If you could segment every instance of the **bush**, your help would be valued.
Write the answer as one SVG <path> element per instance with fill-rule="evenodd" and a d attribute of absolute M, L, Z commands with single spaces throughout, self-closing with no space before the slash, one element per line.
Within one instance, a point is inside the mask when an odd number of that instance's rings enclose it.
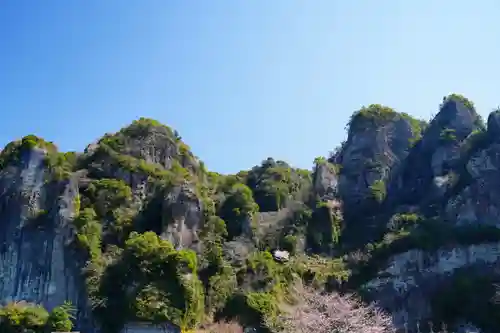
<path fill-rule="evenodd" d="M 424 221 L 424 217 L 414 213 L 395 213 L 391 218 L 388 224 L 388 229 L 392 231 L 396 231 L 399 230 L 404 227 L 408 227 L 417 226 L 419 222 L 420 222 Z"/>
<path fill-rule="evenodd" d="M 412 146 L 420 139 L 424 130 L 427 126 L 427 122 L 415 118 L 406 113 L 399 113 L 389 107 L 378 104 L 372 104 L 367 107 L 364 106 L 359 110 L 353 113 L 346 127 L 349 133 L 353 133 L 353 131 L 364 129 L 367 126 L 382 126 L 391 121 L 394 121 L 402 119 L 406 120 L 410 125 L 413 135 L 409 142 Z"/>
<path fill-rule="evenodd" d="M 132 189 L 124 181 L 120 180 L 103 178 L 105 179 L 95 180 L 90 183 L 86 191 L 86 193 L 96 212 L 99 216 L 106 217 L 110 217 L 112 210 L 128 204 L 132 199 Z"/>
<path fill-rule="evenodd" d="M 473 102 L 461 94 L 453 93 L 449 95 L 445 97 L 444 97 L 442 106 L 441 107 L 446 103 L 451 100 L 454 100 L 460 102 L 471 111 L 475 111 L 475 106 Z"/>
<path fill-rule="evenodd" d="M 451 142 L 456 142 L 457 140 L 456 132 L 454 129 L 448 128 L 446 128 L 442 130 L 440 134 L 440 141 L 444 143 Z"/>
<path fill-rule="evenodd" d="M 36 333 L 55 332 L 70 332 L 73 326 L 72 322 L 74 309 L 69 302 L 56 307 L 49 314 L 42 306 L 19 301 L 18 303 L 10 303 L 0 308 L 0 331 L 3 333 L 9 333 L 32 332 Z"/>
<path fill-rule="evenodd" d="M 278 266 L 270 252 L 264 251 L 260 251 L 251 254 L 247 260 L 246 264 L 247 268 L 245 274 L 245 279 L 250 282 L 251 290 L 266 291 L 271 291 L 279 285 L 280 278 L 278 274 Z"/>
<path fill-rule="evenodd" d="M 386 185 L 384 181 L 382 180 L 376 180 L 370 187 L 371 194 L 373 198 L 376 202 L 380 203 L 385 200 L 385 198 L 387 194 Z"/>
<path fill-rule="evenodd" d="M 289 199 L 295 196 L 306 186 L 310 183 L 311 179 L 310 171 L 306 170 L 292 168 L 285 162 L 268 158 L 262 162 L 260 166 L 255 166 L 248 173 L 246 179 L 246 183 L 253 193 L 255 201 L 258 205 L 261 212 L 276 211 L 286 206 Z"/>
<path fill-rule="evenodd" d="M 398 114 L 392 108 L 378 104 L 372 104 L 367 107 L 364 106 L 359 110 L 353 113 L 350 118 L 348 124 L 347 122 L 346 128 L 350 131 L 353 129 L 358 128 L 364 124 L 368 122 L 376 126 L 385 124 L 387 122 L 393 119 Z"/>
<path fill-rule="evenodd" d="M 298 239 L 297 241 L 297 236 L 291 235 L 287 235 L 283 238 L 282 243 L 282 248 L 287 251 L 292 255 L 296 253 L 297 245 Z"/>
<path fill-rule="evenodd" d="M 226 223 L 228 235 L 230 239 L 241 235 L 244 230 L 244 223 L 246 223 L 247 219 L 251 219 L 258 210 L 258 206 L 253 199 L 252 192 L 246 185 L 240 184 L 235 184 L 232 188 L 226 199 L 223 203 L 219 210 L 219 215 Z"/>
<path fill-rule="evenodd" d="M 152 232 L 146 232 L 142 234 L 133 231 L 125 243 L 124 249 L 113 262 L 103 273 L 99 282 L 97 297 L 101 299 L 96 309 L 99 318 L 105 329 L 112 331 L 120 330 L 125 321 L 136 320 L 155 322 L 167 320 L 183 328 L 193 328 L 200 322 L 204 308 L 204 293 L 203 286 L 198 278 L 197 265 L 197 259 L 195 253 L 189 250 L 175 250 L 171 243 L 162 239 Z M 121 317 L 115 314 L 122 313 Z"/>
<path fill-rule="evenodd" d="M 100 223 L 97 219 L 97 216 L 95 212 L 92 208 L 86 208 L 76 217 L 74 221 L 77 233 L 76 234 L 76 242 L 79 247 L 85 251 L 89 258 L 96 259 L 100 257 L 101 253 L 101 247 L 102 227 Z"/>
<path fill-rule="evenodd" d="M 214 313 L 219 312 L 237 289 L 237 283 L 235 273 L 231 266 L 225 266 L 216 274 L 210 277 L 208 284 L 207 297 L 206 304 L 208 313 Z"/>
<path fill-rule="evenodd" d="M 73 327 L 72 321 L 74 318 L 72 314 L 74 310 L 73 306 L 69 303 L 64 303 L 64 304 L 53 309 L 48 318 L 47 323 L 48 328 L 52 332 L 70 332 Z"/>
<path fill-rule="evenodd" d="M 327 202 L 318 201 L 307 226 L 306 231 L 307 247 L 311 249 L 315 253 L 330 253 L 339 242 L 342 225 L 342 218 L 334 210 L 329 207 Z"/>

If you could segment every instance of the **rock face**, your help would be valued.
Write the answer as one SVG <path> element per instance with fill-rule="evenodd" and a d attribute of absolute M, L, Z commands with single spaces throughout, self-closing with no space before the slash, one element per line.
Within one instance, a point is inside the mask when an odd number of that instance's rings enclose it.
<path fill-rule="evenodd" d="M 415 144 L 402 166 L 393 178 L 394 180 L 390 185 L 390 196 L 396 202 L 414 203 L 424 199 L 429 200 L 442 197 L 454 180 L 450 174 L 455 164 L 462 162 L 460 159 L 465 139 L 474 131 L 482 129 L 478 116 L 475 111 L 466 106 L 464 102 L 452 96 L 444 101 L 439 112 L 429 125 L 423 134 L 422 139 Z"/>
<path fill-rule="evenodd" d="M 500 110 L 496 110 L 489 114 L 487 125 L 488 127 L 488 132 L 490 133 L 492 137 L 494 137 L 498 139 L 500 136 Z"/>
<path fill-rule="evenodd" d="M 378 182 L 386 182 L 389 178 L 393 169 L 407 156 L 411 141 L 414 136 L 410 122 L 397 114 L 391 114 L 383 123 L 377 123 L 369 120 L 359 119 L 361 115 L 354 117 L 347 140 L 339 161 L 341 168 L 338 187 L 342 198 L 347 205 L 362 205 L 372 198 L 371 187 Z"/>
<path fill-rule="evenodd" d="M 449 199 L 446 206 L 446 213 L 449 219 L 454 220 L 458 225 L 471 224 L 486 224 L 499 226 L 500 206 L 500 193 L 498 189 L 500 184 L 500 171 L 499 167 L 500 145 L 494 143 L 486 148 L 475 153 L 466 164 L 467 171 L 470 178 L 469 182 L 464 187 L 457 195 Z"/>
<path fill-rule="evenodd" d="M 420 250 L 413 250 L 398 254 L 390 258 L 387 267 L 379 272 L 376 278 L 370 281 L 364 286 L 382 306 L 391 309 L 395 324 L 399 327 L 414 327 L 432 317 L 433 310 L 430 301 L 433 296 L 448 283 L 451 275 L 458 269 L 473 266 L 476 271 L 490 273 L 498 263 L 500 259 L 500 243 L 483 244 L 457 247 L 449 249 L 442 249 L 432 252 L 428 252 Z"/>
<path fill-rule="evenodd" d="M 198 240 L 198 231 L 203 221 L 203 207 L 193 184 L 186 180 L 168 182 L 168 186 L 154 179 L 171 179 L 169 169 L 184 166 L 193 172 L 199 167 L 197 160 L 165 126 L 144 126 L 140 120 L 114 136 L 106 136 L 97 143 L 89 146 L 84 154 L 79 156 L 79 163 L 74 170 L 62 175 L 56 175 L 60 161 L 67 157 L 55 152 L 53 146 L 33 137 L 37 146 L 47 145 L 50 149 L 23 146 L 25 140 L 12 143 L 0 159 L 0 300 L 2 304 L 21 300 L 43 305 L 49 311 L 69 300 L 76 309 L 75 329 L 91 333 L 99 329 L 93 317 L 85 280 L 82 270 L 87 264 L 88 257 L 77 246 L 77 233 L 74 220 L 79 214 L 81 206 L 90 207 L 102 215 L 102 227 L 105 236 L 117 228 L 113 216 L 122 209 L 122 216 L 136 216 L 131 221 L 139 231 L 154 230 L 179 249 L 195 247 Z M 140 328 L 128 327 L 129 332 L 141 331 L 144 327 Z M 131 193 L 125 191 L 122 198 L 118 192 L 127 189 Z M 116 203 L 112 201 L 117 194 L 120 202 Z"/>
<path fill-rule="evenodd" d="M 338 170 L 336 170 L 335 165 L 325 161 L 325 162 L 316 164 L 313 182 L 313 189 L 316 194 L 321 198 L 332 198 L 337 195 L 338 181 Z"/>
<path fill-rule="evenodd" d="M 186 248 L 195 244 L 199 241 L 198 232 L 203 220 L 203 204 L 197 196 L 194 189 L 187 185 L 183 185 L 175 188 L 168 192 L 163 202 L 163 231 L 162 235 L 179 248 Z"/>
<path fill-rule="evenodd" d="M 460 243 L 465 239 L 470 240 L 474 238 L 473 233 L 484 227 L 499 227 L 500 197 L 498 193 L 500 177 L 498 159 L 499 153 L 497 123 L 497 112 L 490 114 L 487 131 L 482 124 L 480 118 L 468 101 L 450 95 L 443 103 L 439 112 L 422 134 L 421 138 L 405 153 L 399 154 L 400 158 L 394 159 L 396 167 L 391 167 L 394 163 L 384 163 L 388 176 L 377 175 L 374 179 L 388 179 L 388 194 L 383 206 L 379 208 L 383 212 L 376 221 L 384 223 L 391 214 L 404 212 L 414 216 L 416 211 L 425 216 L 435 216 L 432 228 L 451 227 L 450 231 L 443 234 L 442 248 L 427 250 L 418 243 L 427 240 L 434 242 L 438 235 L 431 230 L 415 237 L 418 241 L 402 248 L 402 252 L 395 246 L 391 256 L 377 263 L 377 272 L 362 288 L 372 299 L 391 312 L 396 326 L 411 328 L 435 318 L 437 309 L 432 301 L 440 291 L 447 288 L 459 272 L 468 269 L 475 274 L 494 277 L 495 268 L 500 261 L 499 244 L 496 238 L 483 237 L 488 231 L 467 245 Z M 379 148 L 378 156 L 395 155 L 388 145 L 377 144 Z M 464 227 L 462 240 L 453 240 L 452 232 L 458 232 Z M 379 142 L 373 137 L 365 140 L 365 145 L 375 151 L 377 147 L 368 145 L 368 141 Z M 417 226 L 406 228 L 410 235 L 416 233 Z M 348 163 L 343 162 L 343 172 L 350 167 Z M 339 185 L 340 194 L 344 191 L 353 192 Z M 352 136 L 364 136 L 368 130 Z M 346 151 L 352 151 L 348 140 Z M 352 154 L 343 153 L 343 160 Z M 352 166 L 361 175 L 363 170 Z M 350 184 L 356 189 L 360 185 Z M 381 133 L 386 131 L 382 126 Z"/>
<path fill-rule="evenodd" d="M 151 181 L 152 176 L 166 172 L 176 166 L 183 166 L 195 173 L 200 166 L 196 158 L 188 151 L 183 151 L 182 145 L 177 142 L 171 130 L 163 126 L 149 126 L 134 124 L 114 135 L 106 137 L 96 144 L 88 148 L 83 158 L 87 161 L 85 165 L 91 177 L 117 179 L 122 181 L 130 187 L 132 191 L 135 211 L 146 210 L 151 201 L 160 206 L 161 214 L 155 214 L 161 217 L 156 226 L 149 226 L 171 242 L 179 248 L 186 248 L 196 243 L 198 239 L 197 232 L 202 222 L 202 204 L 196 193 L 196 189 L 192 183 L 182 181 L 166 189 L 159 189 L 156 183 Z M 125 161 L 123 156 L 127 156 L 130 160 Z M 141 166 L 141 162 L 149 168 Z M 121 144 L 116 144 L 117 140 Z"/>
<path fill-rule="evenodd" d="M 0 299 L 4 302 L 24 300 L 42 304 L 49 310 L 70 300 L 77 309 L 77 326 L 88 332 L 93 332 L 93 327 L 84 286 L 76 256 L 71 246 L 74 235 L 71 221 L 75 212 L 75 206 L 78 190 L 74 179 L 63 182 L 47 183 L 46 179 L 51 175 L 44 164 L 45 152 L 41 150 L 35 150 L 22 154 L 20 164 L 3 170 L 0 174 L 0 214 L 1 218 L 0 229 Z"/>
<path fill-rule="evenodd" d="M 160 165 L 167 169 L 171 169 L 175 160 L 183 166 L 193 170 L 199 166 L 197 159 L 192 154 L 187 146 L 181 143 L 180 138 L 176 133 L 169 128 L 154 121 L 142 118 L 119 132 L 108 136 L 112 138 L 111 142 L 105 137 L 102 141 L 106 142 L 119 153 L 142 159 L 148 163 Z"/>

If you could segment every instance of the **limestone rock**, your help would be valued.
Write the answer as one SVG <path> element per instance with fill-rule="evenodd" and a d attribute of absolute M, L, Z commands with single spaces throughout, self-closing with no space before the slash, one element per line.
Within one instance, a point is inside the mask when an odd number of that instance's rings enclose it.
<path fill-rule="evenodd" d="M 313 188 L 317 195 L 322 198 L 325 197 L 332 198 L 337 195 L 338 177 L 338 172 L 335 165 L 329 162 L 325 161 L 326 162 L 316 164 L 313 179 Z"/>
<path fill-rule="evenodd" d="M 49 310 L 69 300 L 77 308 L 77 327 L 88 332 L 94 332 L 83 280 L 80 273 L 80 266 L 84 262 L 79 262 L 77 254 L 71 248 L 74 233 L 71 221 L 75 212 L 75 200 L 78 193 L 77 181 L 75 178 L 55 183 L 47 183 L 46 178 L 51 173 L 44 165 L 45 153 L 36 149 L 23 153 L 19 164 L 0 171 L 0 299 L 2 303 L 21 300 L 41 304 Z"/>
<path fill-rule="evenodd" d="M 176 187 L 167 193 L 163 203 L 163 231 L 162 235 L 178 248 L 185 248 L 197 243 L 199 241 L 198 232 L 202 226 L 203 220 L 203 211 L 202 203 L 197 196 L 193 187 L 186 184 L 181 186 Z"/>
<path fill-rule="evenodd" d="M 359 129 L 351 129 L 341 157 L 341 171 L 338 182 L 338 186 L 339 194 L 347 205 L 364 204 L 371 196 L 370 187 L 377 181 L 385 182 L 390 178 L 392 170 L 403 161 L 407 154 L 411 143 L 411 139 L 414 135 L 409 121 L 395 114 L 393 118 L 382 124 L 372 125 L 367 125 Z"/>

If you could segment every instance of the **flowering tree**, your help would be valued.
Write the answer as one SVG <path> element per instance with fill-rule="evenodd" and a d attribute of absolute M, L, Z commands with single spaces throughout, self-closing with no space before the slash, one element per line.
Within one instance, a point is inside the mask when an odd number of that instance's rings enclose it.
<path fill-rule="evenodd" d="M 285 319 L 287 332 L 302 333 L 383 333 L 396 332 L 392 324 L 391 318 L 372 305 L 365 305 L 352 295 L 341 295 L 337 293 L 320 293 L 311 289 L 307 288 L 301 290 L 298 305 L 292 309 L 291 314 Z"/>
<path fill-rule="evenodd" d="M 199 330 L 195 332 L 197 333 L 244 333 L 245 331 L 242 326 L 235 322 L 219 322 L 211 325 L 203 330 Z"/>

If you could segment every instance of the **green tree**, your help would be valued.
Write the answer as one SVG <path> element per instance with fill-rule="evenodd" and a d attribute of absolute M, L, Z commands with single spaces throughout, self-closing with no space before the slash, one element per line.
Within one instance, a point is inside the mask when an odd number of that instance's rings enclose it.
<path fill-rule="evenodd" d="M 268 158 L 262 162 L 260 166 L 255 166 L 248 174 L 246 180 L 246 184 L 250 187 L 253 192 L 253 196 L 261 211 L 275 211 L 285 207 L 290 197 L 298 193 L 304 186 L 310 182 L 310 171 L 291 168 L 288 164 L 282 161 L 276 161 L 272 158 Z"/>
<path fill-rule="evenodd" d="M 54 308 L 50 314 L 47 321 L 47 326 L 51 332 L 68 332 L 72 330 L 73 324 L 72 320 L 75 318 L 73 314 L 75 311 L 75 309 L 70 302 L 65 302 L 64 304 Z"/>
<path fill-rule="evenodd" d="M 27 330 L 31 330 L 32 332 L 41 333 L 45 327 L 49 315 L 43 307 L 23 302 L 16 302 L 14 303 L 10 303 L 1 308 L 0 309 L 0 331 L 4 333 L 23 333 Z"/>
<path fill-rule="evenodd" d="M 247 219 L 252 217 L 254 213 L 258 211 L 258 206 L 253 199 L 252 192 L 249 187 L 243 184 L 235 184 L 221 206 L 219 213 L 219 216 L 226 222 L 228 237 L 231 239 L 242 234 L 243 230 L 243 226 Z"/>
<path fill-rule="evenodd" d="M 220 218 L 216 216 L 212 216 L 207 222 L 204 227 L 202 231 L 203 246 L 204 246 L 203 256 L 206 261 L 208 265 L 209 275 L 212 276 L 211 272 L 215 272 L 222 268 L 223 264 L 223 252 L 222 245 L 225 239 L 228 235 L 226 225 L 224 221 Z"/>
<path fill-rule="evenodd" d="M 54 308 L 50 314 L 42 306 L 23 302 L 15 302 L 6 305 L 0 309 L 0 332 L 5 333 L 35 333 L 58 332 L 69 332 L 73 327 L 72 319 L 74 319 L 73 315 L 74 309 L 72 305 L 68 302 Z"/>

